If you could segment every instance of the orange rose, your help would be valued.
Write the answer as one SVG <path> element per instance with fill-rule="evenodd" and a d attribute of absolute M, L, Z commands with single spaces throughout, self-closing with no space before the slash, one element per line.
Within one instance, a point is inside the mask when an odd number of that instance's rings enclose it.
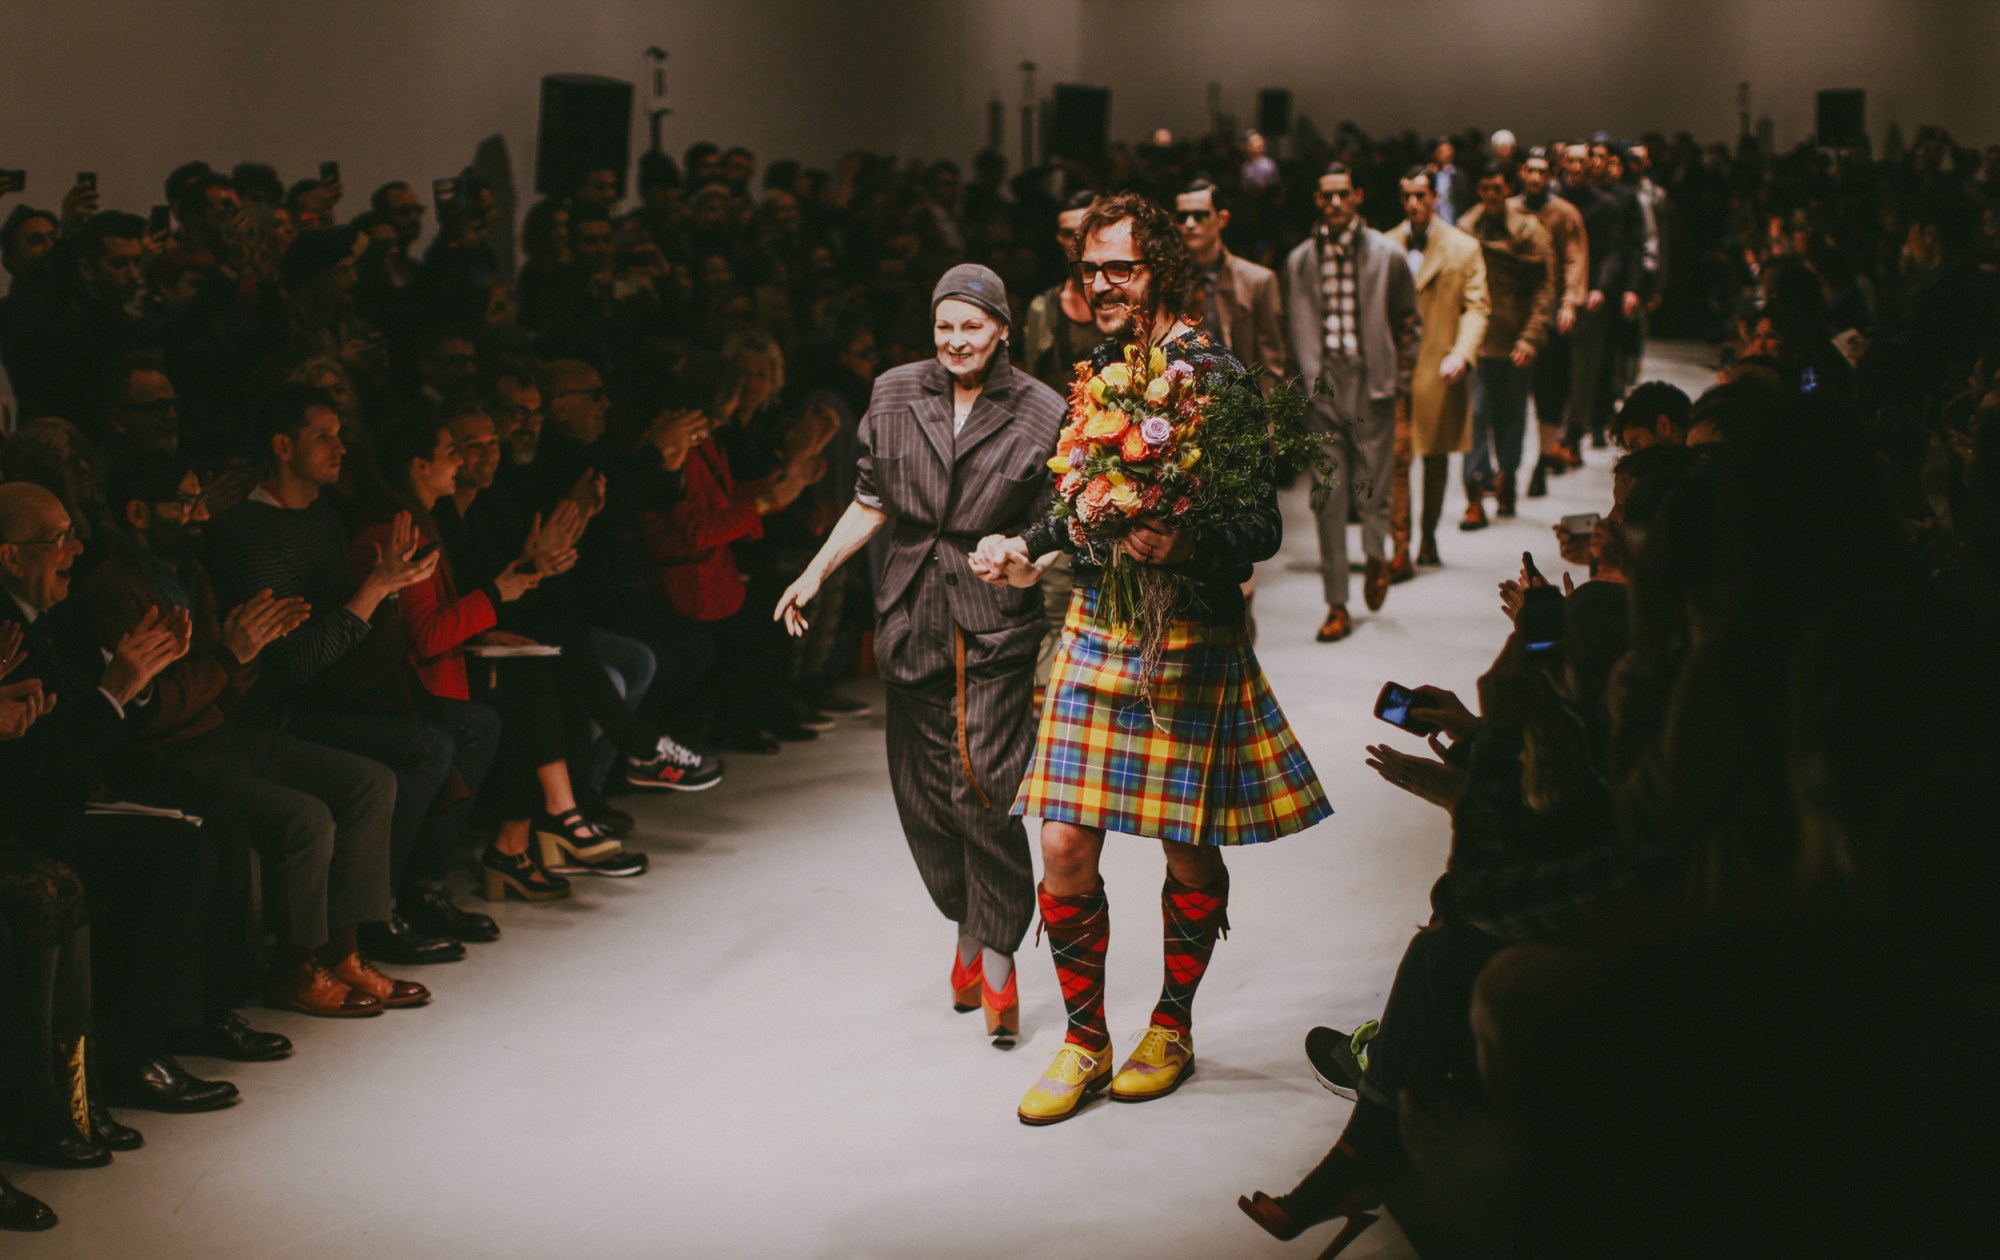
<path fill-rule="evenodd" d="M 1124 432 L 1120 454 L 1127 463 L 1141 462 L 1149 457 L 1149 449 L 1138 426 L 1131 426 Z"/>
<path fill-rule="evenodd" d="M 1097 411 L 1086 419 L 1083 431 L 1083 437 L 1096 441 L 1115 441 L 1121 439 L 1129 424 L 1127 413 L 1114 408 L 1106 408 Z"/>

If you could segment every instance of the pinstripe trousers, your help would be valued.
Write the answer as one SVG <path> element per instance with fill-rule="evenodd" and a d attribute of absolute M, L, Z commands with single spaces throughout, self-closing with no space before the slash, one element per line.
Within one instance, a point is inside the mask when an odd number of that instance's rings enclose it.
<path fill-rule="evenodd" d="M 918 871 L 939 911 L 985 947 L 1011 954 L 1023 939 L 1037 906 L 1026 824 L 1008 813 L 1034 746 L 1032 694 L 1040 610 L 1025 635 L 1017 626 L 990 633 L 965 632 L 964 747 L 960 745 L 955 633 L 937 566 L 929 566 L 884 619 L 882 641 L 892 660 L 885 660 L 888 768 L 899 816 Z M 939 668 L 907 669 L 916 658 Z"/>

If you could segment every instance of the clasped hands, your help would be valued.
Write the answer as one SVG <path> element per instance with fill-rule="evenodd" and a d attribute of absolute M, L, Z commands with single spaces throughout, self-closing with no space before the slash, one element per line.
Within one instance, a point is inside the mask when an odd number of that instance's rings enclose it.
<path fill-rule="evenodd" d="M 56 695 L 44 692 L 40 678 L 30 678 L 15 683 L 0 685 L 0 740 L 20 738 L 38 720 L 55 706 Z M 26 660 L 22 628 L 17 622 L 0 623 L 0 681 L 4 679 Z"/>
<path fill-rule="evenodd" d="M 992 534 L 982 539 L 977 548 L 967 556 L 974 575 L 993 585 L 1029 586 L 1039 579 L 1046 566 L 1035 561 L 1022 538 Z M 1134 561 L 1149 565 L 1168 565 L 1182 563 L 1192 554 L 1193 544 L 1190 535 L 1140 523 L 1117 542 L 1117 548 Z"/>

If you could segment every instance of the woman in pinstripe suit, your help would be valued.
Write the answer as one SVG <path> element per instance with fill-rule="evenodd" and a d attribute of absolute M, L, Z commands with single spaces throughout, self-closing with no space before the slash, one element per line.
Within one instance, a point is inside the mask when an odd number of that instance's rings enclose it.
<path fill-rule="evenodd" d="M 1012 956 L 1034 915 L 1036 896 L 1026 827 L 1008 812 L 1033 745 L 1032 676 L 1046 621 L 1038 592 L 979 581 L 967 554 L 987 534 L 1016 534 L 1039 517 L 1049 498 L 1047 463 L 1066 409 L 1061 397 L 1007 360 L 1009 309 L 1001 278 L 985 267 L 966 263 L 947 272 L 932 295 L 936 359 L 891 370 L 878 378 L 859 432 L 861 452 L 854 499 L 805 573 L 782 596 L 775 613 L 795 636 L 805 632 L 805 610 L 829 575 L 886 525 L 894 535 L 877 594 L 876 660 L 888 687 L 888 749 L 892 785 L 906 838 L 934 903 L 960 930 L 950 981 L 957 1010 L 984 1007 L 988 1033 L 1008 1045 L 1020 1027 Z"/>

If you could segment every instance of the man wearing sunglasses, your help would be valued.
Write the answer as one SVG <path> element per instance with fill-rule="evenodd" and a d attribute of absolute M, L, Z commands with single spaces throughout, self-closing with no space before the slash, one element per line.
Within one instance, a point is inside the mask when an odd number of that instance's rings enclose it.
<path fill-rule="evenodd" d="M 1280 293 L 1275 272 L 1232 254 L 1223 242 L 1223 232 L 1232 218 L 1222 189 L 1205 179 L 1196 179 L 1176 196 L 1174 215 L 1177 228 L 1193 259 L 1204 290 L 1204 327 L 1249 366 L 1261 367 L 1267 375 L 1266 387 L 1287 377 L 1289 364 L 1282 328 Z"/>
<path fill-rule="evenodd" d="M 1336 161 L 1319 177 L 1315 197 L 1323 219 L 1312 237 L 1293 250 L 1286 262 L 1287 321 L 1299 370 L 1308 385 L 1324 384 L 1327 392 L 1313 398 L 1308 415 L 1341 467 L 1318 514 L 1322 580 L 1328 612 L 1316 636 L 1321 643 L 1345 639 L 1354 628 L 1347 606 L 1349 579 L 1346 530 L 1350 502 L 1358 506 L 1365 558 L 1364 600 L 1371 612 L 1383 606 L 1392 574 L 1386 551 L 1390 475 L 1393 465 L 1397 395 L 1406 391 L 1416 338 L 1415 281 L 1400 249 L 1360 220 L 1362 193 L 1348 167 Z"/>

